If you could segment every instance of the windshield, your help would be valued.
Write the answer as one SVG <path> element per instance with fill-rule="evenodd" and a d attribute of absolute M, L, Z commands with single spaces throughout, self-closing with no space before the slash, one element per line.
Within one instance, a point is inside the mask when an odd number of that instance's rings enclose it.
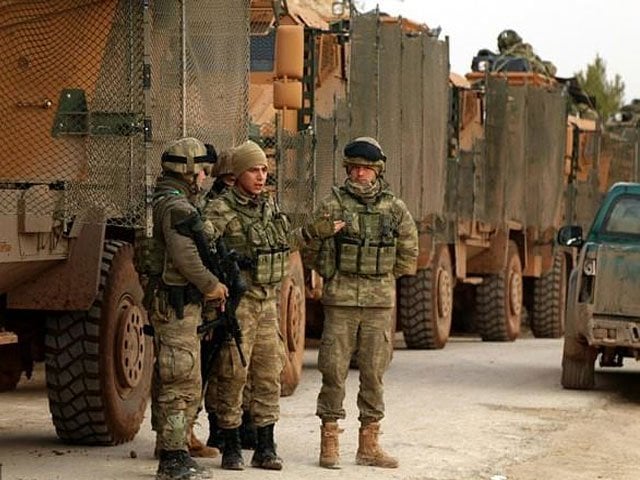
<path fill-rule="evenodd" d="M 604 232 L 612 234 L 640 235 L 640 196 L 621 196 L 618 200 L 612 207 L 603 227 Z"/>

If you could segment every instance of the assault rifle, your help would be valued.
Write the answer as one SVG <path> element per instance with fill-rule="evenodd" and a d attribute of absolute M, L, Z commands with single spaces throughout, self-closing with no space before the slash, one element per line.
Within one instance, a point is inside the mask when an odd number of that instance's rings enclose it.
<path fill-rule="evenodd" d="M 228 289 L 228 298 L 226 299 L 224 311 L 218 310 L 215 319 L 206 318 L 203 324 L 198 327 L 198 331 L 205 339 L 201 341 L 201 369 L 203 389 L 211 372 L 216 358 L 225 342 L 233 338 L 242 364 L 245 368 L 247 364 L 242 348 L 242 332 L 236 316 L 236 310 L 247 288 L 246 284 L 242 278 L 239 263 L 248 263 L 233 250 L 229 250 L 221 237 L 216 240 L 212 249 L 203 229 L 202 221 L 199 215 L 193 215 L 175 227 L 182 233 L 187 234 L 194 240 L 200 257 L 205 267 L 215 275 Z"/>
<path fill-rule="evenodd" d="M 237 252 L 228 250 L 223 240 L 219 238 L 215 244 L 215 253 L 212 257 L 213 261 L 211 270 L 218 279 L 228 287 L 229 296 L 226 300 L 224 311 L 217 311 L 217 318 L 213 320 L 207 318 L 198 328 L 198 333 L 202 334 L 205 339 L 201 342 L 201 369 L 203 385 L 205 385 L 211 373 L 216 358 L 225 342 L 233 338 L 242 366 L 246 368 L 247 364 L 242 348 L 242 332 L 236 316 L 236 310 L 242 297 L 248 288 L 241 276 L 239 263 L 241 260 Z"/>

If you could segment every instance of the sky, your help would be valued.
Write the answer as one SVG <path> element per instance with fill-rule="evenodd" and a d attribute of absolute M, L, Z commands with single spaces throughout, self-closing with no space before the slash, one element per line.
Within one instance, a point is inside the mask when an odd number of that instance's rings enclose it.
<path fill-rule="evenodd" d="M 449 37 L 451 71 L 463 74 L 469 71 L 472 58 L 481 47 L 497 51 L 497 36 L 503 30 L 509 28 L 518 32 L 525 42 L 530 43 L 542 59 L 552 61 L 558 69 L 557 77 L 569 77 L 586 68 L 598 54 L 605 60 L 608 78 L 612 80 L 617 73 L 625 84 L 625 104 L 640 95 L 640 0 L 538 0 L 532 1 L 502 0 L 361 0 L 355 2 L 368 11 L 379 5 L 381 11 L 393 15 L 399 15 L 434 28 L 439 26 L 443 29 L 440 38 Z"/>

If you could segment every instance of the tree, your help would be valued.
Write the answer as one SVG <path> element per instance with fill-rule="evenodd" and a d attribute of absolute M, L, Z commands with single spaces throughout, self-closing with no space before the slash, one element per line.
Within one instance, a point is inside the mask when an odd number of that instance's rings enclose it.
<path fill-rule="evenodd" d="M 594 62 L 586 66 L 586 71 L 581 71 L 575 74 L 577 81 L 586 93 L 596 99 L 596 109 L 601 118 L 606 120 L 611 115 L 617 111 L 622 105 L 625 89 L 625 85 L 620 75 L 616 74 L 611 82 L 607 76 L 606 63 L 597 53 Z"/>

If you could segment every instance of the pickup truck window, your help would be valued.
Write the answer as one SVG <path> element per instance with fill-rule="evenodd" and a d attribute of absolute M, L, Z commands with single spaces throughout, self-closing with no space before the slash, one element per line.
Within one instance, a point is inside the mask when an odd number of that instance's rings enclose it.
<path fill-rule="evenodd" d="M 623 196 L 614 204 L 606 221 L 604 227 L 605 233 L 624 234 L 640 234 L 640 197 L 636 196 Z"/>

